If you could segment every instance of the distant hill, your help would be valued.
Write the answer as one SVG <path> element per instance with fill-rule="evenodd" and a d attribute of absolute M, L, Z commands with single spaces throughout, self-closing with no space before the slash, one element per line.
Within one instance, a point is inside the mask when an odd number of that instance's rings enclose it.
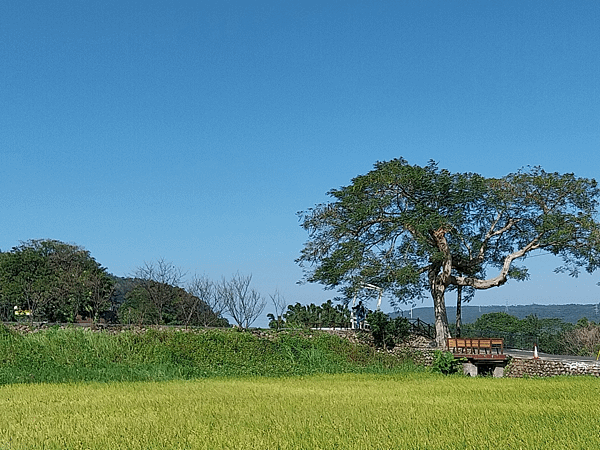
<path fill-rule="evenodd" d="M 591 321 L 600 322 L 600 303 L 598 304 L 576 304 L 554 305 L 540 305 L 534 304 L 530 305 L 498 306 L 478 306 L 464 305 L 462 308 L 462 323 L 474 323 L 481 315 L 494 312 L 504 312 L 522 319 L 529 315 L 534 314 L 539 318 L 557 318 L 569 323 L 575 323 L 580 319 L 585 317 Z M 433 307 L 412 308 L 412 318 L 418 318 L 427 323 L 433 324 L 435 321 Z M 456 307 L 447 306 L 448 323 L 454 323 L 456 320 Z M 411 314 L 410 310 L 405 310 L 401 314 L 397 313 L 390 314 L 391 318 L 400 315 L 410 318 Z"/>

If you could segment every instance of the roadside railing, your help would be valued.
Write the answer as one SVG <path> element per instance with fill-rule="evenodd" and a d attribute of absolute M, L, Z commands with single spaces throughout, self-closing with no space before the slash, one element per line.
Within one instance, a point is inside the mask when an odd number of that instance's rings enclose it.
<path fill-rule="evenodd" d="M 423 321 L 418 318 L 416 319 L 407 319 L 409 323 L 410 327 L 409 331 L 412 334 L 423 336 L 429 339 L 435 340 L 435 328 L 434 326 Z"/>

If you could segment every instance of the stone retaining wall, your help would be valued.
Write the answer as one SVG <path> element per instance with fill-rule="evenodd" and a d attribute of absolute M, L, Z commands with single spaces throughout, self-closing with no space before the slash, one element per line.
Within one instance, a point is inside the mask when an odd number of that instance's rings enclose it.
<path fill-rule="evenodd" d="M 520 378 L 523 377 L 546 377 L 562 375 L 587 375 L 600 376 L 600 364 L 596 363 L 576 362 L 567 362 L 554 360 L 528 359 L 512 358 L 505 370 L 504 375 L 506 377 Z"/>
<path fill-rule="evenodd" d="M 392 353 L 401 358 L 405 359 L 409 359 L 413 361 L 416 365 L 420 365 L 428 367 L 432 365 L 434 358 L 434 350 L 429 349 L 425 348 L 415 348 L 399 347 L 395 347 Z"/>
<path fill-rule="evenodd" d="M 390 351 L 399 357 L 413 360 L 415 364 L 419 365 L 428 366 L 432 365 L 436 348 L 435 342 L 421 336 L 412 336 L 410 339 L 394 347 L 394 349 Z"/>

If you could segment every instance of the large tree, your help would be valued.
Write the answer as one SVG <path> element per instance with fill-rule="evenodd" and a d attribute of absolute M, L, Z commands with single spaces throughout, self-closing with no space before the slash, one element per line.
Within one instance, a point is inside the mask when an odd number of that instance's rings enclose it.
<path fill-rule="evenodd" d="M 0 255 L 0 304 L 31 311 L 30 320 L 45 320 L 53 322 L 74 322 L 78 315 L 84 316 L 91 315 L 96 320 L 99 313 L 108 308 L 108 302 L 112 293 L 113 281 L 104 268 L 97 263 L 87 250 L 80 246 L 49 239 L 27 241 Z"/>
<path fill-rule="evenodd" d="M 401 158 L 375 164 L 374 170 L 353 179 L 351 185 L 329 191 L 332 201 L 299 213 L 302 227 L 308 231 L 309 237 L 297 261 L 304 269 L 306 281 L 323 283 L 326 287 L 341 289 L 347 297 L 368 293 L 364 288 L 368 283 L 380 286 L 400 301 L 408 301 L 428 291 L 433 299 L 437 342 L 441 347 L 449 335 L 444 295 L 448 288 L 487 289 L 505 284 L 509 278 L 520 280 L 527 279 L 527 268 L 514 264 L 535 250 L 542 250 L 561 257 L 564 264 L 557 269 L 576 276 L 581 267 L 592 273 L 600 264 L 600 226 L 597 220 L 598 187 L 595 180 L 576 177 L 572 174 L 548 173 L 538 167 L 528 168 L 498 179 L 487 179 L 475 173 L 450 173 L 432 161 L 424 167 L 413 165 Z"/>

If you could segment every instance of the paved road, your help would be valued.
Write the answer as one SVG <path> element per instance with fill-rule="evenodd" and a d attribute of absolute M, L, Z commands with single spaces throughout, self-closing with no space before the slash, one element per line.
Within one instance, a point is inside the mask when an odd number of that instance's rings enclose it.
<path fill-rule="evenodd" d="M 596 361 L 595 357 L 572 356 L 570 355 L 554 355 L 543 353 L 538 353 L 539 358 L 543 360 L 549 360 L 566 362 L 571 363 L 575 363 L 579 362 L 596 365 L 600 365 L 600 361 Z M 528 351 L 513 349 L 505 349 L 505 354 L 509 355 L 513 357 L 525 359 L 529 359 L 533 358 L 533 351 Z"/>

